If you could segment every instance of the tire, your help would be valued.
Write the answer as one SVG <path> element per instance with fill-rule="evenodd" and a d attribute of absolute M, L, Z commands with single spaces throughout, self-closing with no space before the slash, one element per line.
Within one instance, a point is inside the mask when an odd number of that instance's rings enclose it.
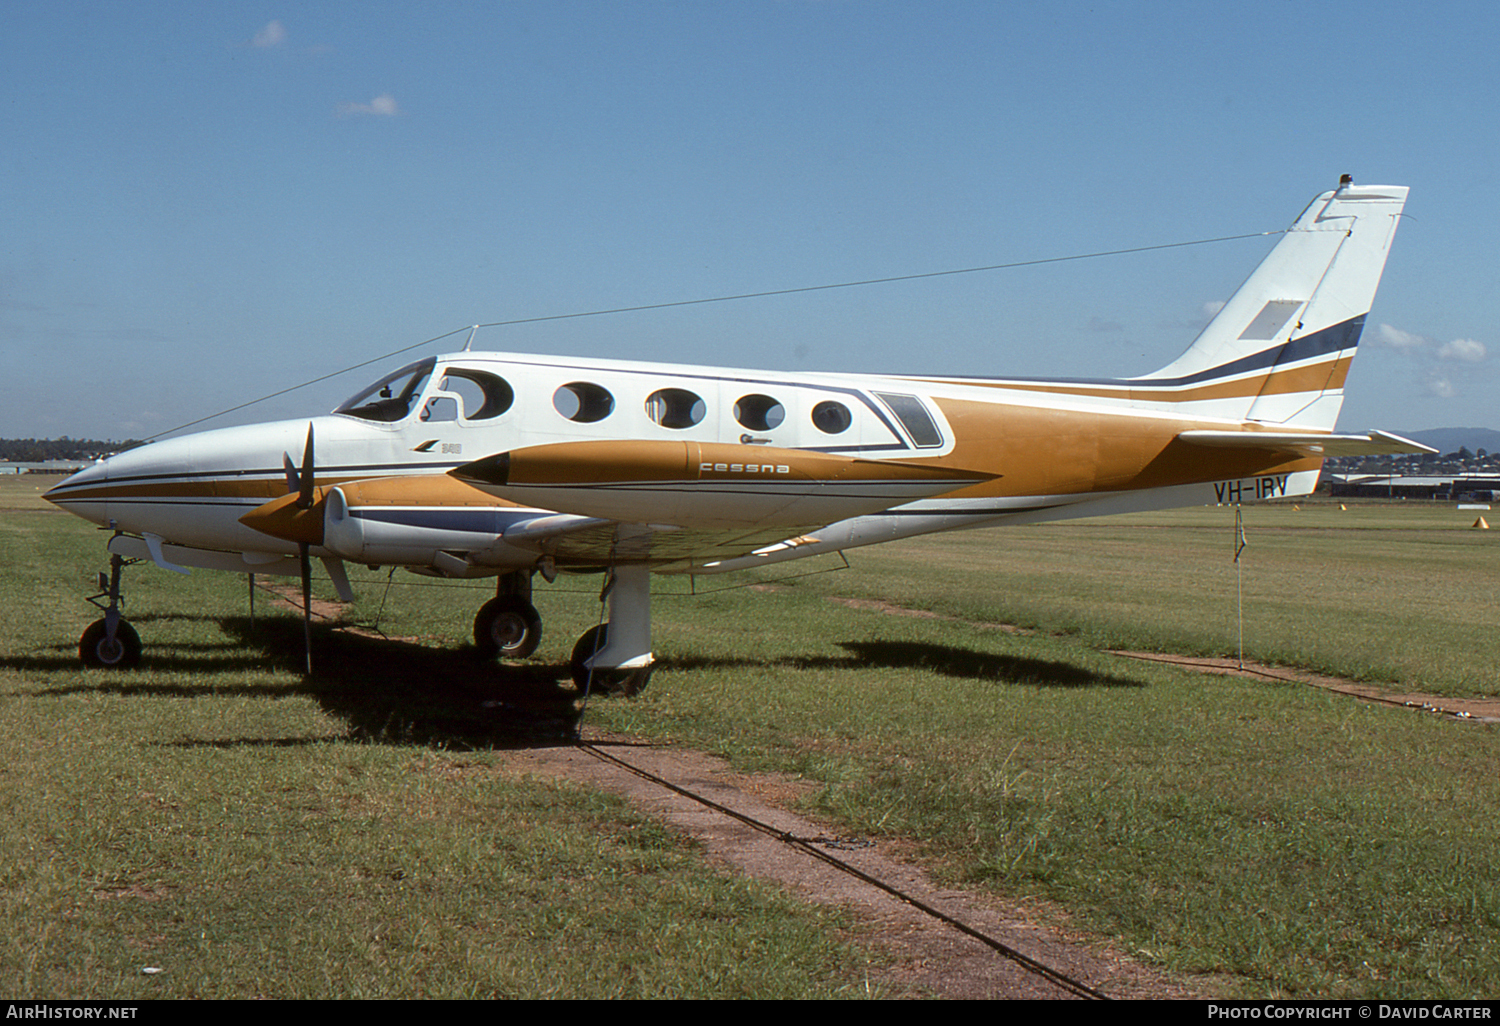
<path fill-rule="evenodd" d="M 100 619 L 91 624 L 81 636 L 79 644 L 79 656 L 86 667 L 106 669 L 130 668 L 139 664 L 142 654 L 142 644 L 138 634 L 128 622 L 119 620 L 113 642 L 109 641 L 106 620 Z"/>
<path fill-rule="evenodd" d="M 598 651 L 603 649 L 607 642 L 608 623 L 604 623 L 588 630 L 576 642 L 571 657 L 570 666 L 575 685 L 581 691 L 611 694 L 635 695 L 646 688 L 652 674 L 653 666 L 634 669 L 598 669 L 591 672 L 585 663 Z"/>
<path fill-rule="evenodd" d="M 474 642 L 484 658 L 522 659 L 532 654 L 539 645 L 542 634 L 542 620 L 535 608 L 525 600 L 513 597 L 498 597 L 489 601 L 479 610 L 474 623 Z"/>

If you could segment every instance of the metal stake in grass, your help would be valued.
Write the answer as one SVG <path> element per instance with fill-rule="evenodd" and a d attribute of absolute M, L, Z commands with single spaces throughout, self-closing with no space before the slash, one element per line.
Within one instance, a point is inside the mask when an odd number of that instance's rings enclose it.
<path fill-rule="evenodd" d="M 1237 596 L 1238 647 L 1238 668 L 1244 670 L 1242 568 L 1241 555 L 1247 544 L 1243 525 L 1242 508 L 1238 502 L 1235 507 L 1235 533 L 1236 537 L 1234 559 L 1236 570 Z"/>

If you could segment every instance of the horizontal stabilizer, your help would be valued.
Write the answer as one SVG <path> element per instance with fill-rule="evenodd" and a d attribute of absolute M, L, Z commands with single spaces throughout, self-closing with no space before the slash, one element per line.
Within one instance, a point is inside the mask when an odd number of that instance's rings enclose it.
<path fill-rule="evenodd" d="M 1191 444 L 1223 448 L 1279 449 L 1314 457 L 1329 457 L 1396 454 L 1433 454 L 1439 450 L 1383 431 L 1371 431 L 1366 434 L 1331 434 L 1299 432 L 1233 431 L 1190 430 L 1180 433 L 1176 438 Z"/>

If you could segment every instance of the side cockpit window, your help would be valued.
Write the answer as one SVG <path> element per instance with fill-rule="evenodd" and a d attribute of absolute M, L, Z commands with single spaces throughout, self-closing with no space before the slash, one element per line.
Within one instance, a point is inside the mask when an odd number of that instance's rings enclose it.
<path fill-rule="evenodd" d="M 435 357 L 407 366 L 372 385 L 340 405 L 334 412 L 377 422 L 393 423 L 404 419 L 411 411 L 414 402 L 435 365 Z"/>
<path fill-rule="evenodd" d="M 424 404 L 420 417 L 423 422 L 445 422 L 458 420 L 459 414 L 458 403 L 454 397 L 445 395 L 437 395 L 428 399 Z"/>
<path fill-rule="evenodd" d="M 514 401 L 514 391 L 508 382 L 494 373 L 468 368 L 448 367 L 439 383 L 441 392 L 453 394 L 461 406 L 461 417 L 470 421 L 491 419 L 509 411 Z"/>

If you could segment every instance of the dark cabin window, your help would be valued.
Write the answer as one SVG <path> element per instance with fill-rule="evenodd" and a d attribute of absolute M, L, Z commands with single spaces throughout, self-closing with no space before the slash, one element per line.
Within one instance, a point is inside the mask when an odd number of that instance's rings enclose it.
<path fill-rule="evenodd" d="M 843 403 L 831 400 L 818 403 L 812 410 L 811 417 L 814 424 L 820 431 L 829 434 L 838 434 L 848 429 L 852 423 L 852 416 L 849 410 Z"/>
<path fill-rule="evenodd" d="M 562 386 L 555 392 L 553 403 L 557 412 L 570 421 L 581 423 L 594 423 L 610 415 L 614 406 L 614 396 L 601 386 L 588 382 L 573 382 Z"/>
<path fill-rule="evenodd" d="M 646 400 L 645 407 L 647 414 L 652 421 L 666 428 L 681 429 L 693 426 L 700 422 L 706 414 L 706 404 L 701 397 L 690 391 L 678 388 L 665 388 L 652 393 Z"/>
<path fill-rule="evenodd" d="M 774 429 L 784 421 L 786 413 L 784 406 L 774 398 L 761 394 L 751 394 L 742 397 L 735 403 L 733 413 L 736 420 L 740 425 L 752 431 L 768 431 Z"/>

